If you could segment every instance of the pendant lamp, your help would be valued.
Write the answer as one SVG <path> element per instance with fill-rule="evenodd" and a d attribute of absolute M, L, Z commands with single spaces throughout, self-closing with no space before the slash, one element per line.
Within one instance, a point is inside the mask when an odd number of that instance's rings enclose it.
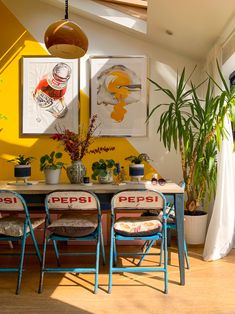
<path fill-rule="evenodd" d="M 65 0 L 65 16 L 63 20 L 60 20 L 53 23 L 48 27 L 45 33 L 44 38 L 45 45 L 52 56 L 68 59 L 80 58 L 80 57 L 84 56 L 87 51 L 88 47 L 88 41 L 87 37 L 80 27 L 75 23 L 68 19 L 68 0 Z"/>

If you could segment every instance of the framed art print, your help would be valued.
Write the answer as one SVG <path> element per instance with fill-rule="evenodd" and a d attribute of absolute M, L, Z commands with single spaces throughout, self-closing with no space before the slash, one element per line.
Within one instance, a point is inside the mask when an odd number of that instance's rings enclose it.
<path fill-rule="evenodd" d="M 72 60 L 47 57 L 23 57 L 22 84 L 23 99 L 22 108 L 22 134 L 53 134 L 59 129 L 63 129 L 67 128 L 74 132 L 78 133 L 78 93 L 79 87 L 78 64 L 78 60 Z"/>
<path fill-rule="evenodd" d="M 97 114 L 99 123 L 99 126 L 96 131 L 96 136 L 118 136 L 122 137 L 137 136 L 147 136 L 147 128 L 146 122 L 147 114 L 147 58 L 143 56 L 132 56 L 130 57 L 91 57 L 90 62 L 91 84 L 90 88 L 91 104 L 91 115 Z"/>

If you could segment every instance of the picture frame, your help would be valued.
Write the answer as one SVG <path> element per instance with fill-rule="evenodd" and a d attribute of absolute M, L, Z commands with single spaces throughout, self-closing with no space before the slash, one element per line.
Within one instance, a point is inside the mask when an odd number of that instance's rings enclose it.
<path fill-rule="evenodd" d="M 91 112 L 91 116 L 96 115 L 99 127 L 96 129 L 95 136 L 101 136 L 128 137 L 143 137 L 147 136 L 147 126 L 146 121 L 148 113 L 147 88 L 147 56 L 94 56 L 89 58 L 90 64 L 90 90 Z"/>
<path fill-rule="evenodd" d="M 67 128 L 73 132 L 78 133 L 79 121 L 78 111 L 79 101 L 78 95 L 79 91 L 79 64 L 77 59 L 65 59 L 50 57 L 45 57 L 23 57 L 22 64 L 22 103 L 21 114 L 22 118 L 21 123 L 21 135 L 54 134 L 59 130 L 63 130 Z"/>

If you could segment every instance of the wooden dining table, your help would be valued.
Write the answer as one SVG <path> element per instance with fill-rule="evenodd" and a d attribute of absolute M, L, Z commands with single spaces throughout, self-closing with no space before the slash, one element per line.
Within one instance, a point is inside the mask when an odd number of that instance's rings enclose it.
<path fill-rule="evenodd" d="M 30 211 L 42 211 L 44 203 L 45 195 L 54 190 L 86 190 L 94 192 L 98 197 L 100 201 L 102 211 L 110 211 L 111 199 L 114 194 L 120 191 L 130 189 L 154 189 L 159 191 L 164 194 L 166 201 L 174 204 L 175 208 L 177 241 L 178 247 L 179 266 L 180 276 L 180 284 L 185 285 L 184 249 L 184 189 L 175 183 L 171 182 L 167 182 L 165 185 L 153 184 L 149 181 L 133 182 L 127 182 L 124 184 L 94 184 L 90 185 L 63 183 L 55 185 L 49 185 L 42 182 L 31 182 L 24 184 L 5 181 L 0 181 L 0 190 L 8 190 L 15 191 L 22 195 L 25 199 Z"/>

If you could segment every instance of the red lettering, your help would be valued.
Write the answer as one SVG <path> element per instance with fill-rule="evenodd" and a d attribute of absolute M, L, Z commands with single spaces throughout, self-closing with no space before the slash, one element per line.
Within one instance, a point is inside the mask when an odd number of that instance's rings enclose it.
<path fill-rule="evenodd" d="M 8 197 L 10 198 L 7 197 L 5 198 L 0 198 L 0 202 L 3 203 L 8 204 L 17 203 L 17 198 L 12 198 Z"/>
<path fill-rule="evenodd" d="M 62 204 L 67 203 L 68 203 L 68 198 L 66 197 L 62 197 L 61 199 L 61 203 L 64 203 Z"/>
<path fill-rule="evenodd" d="M 127 200 L 127 197 L 123 196 L 121 197 L 120 195 L 119 200 L 119 202 L 122 202 Z"/>
<path fill-rule="evenodd" d="M 55 203 L 60 201 L 60 198 L 58 197 L 52 197 L 51 200 L 52 203 Z"/>
<path fill-rule="evenodd" d="M 141 202 L 144 201 L 144 197 L 140 196 L 137 197 L 137 202 Z"/>
<path fill-rule="evenodd" d="M 146 198 L 146 202 L 153 202 L 153 197 L 151 196 L 147 196 Z"/>
<path fill-rule="evenodd" d="M 130 197 L 132 196 L 128 197 L 128 202 L 132 203 L 135 202 L 135 197 Z"/>
<path fill-rule="evenodd" d="M 70 197 L 69 199 L 69 203 L 72 203 L 77 201 L 77 197 Z"/>
<path fill-rule="evenodd" d="M 91 197 L 88 197 L 88 202 L 90 203 L 92 201 Z"/>
<path fill-rule="evenodd" d="M 86 197 L 79 197 L 79 199 L 78 199 L 80 203 L 86 203 L 87 201 Z"/>

